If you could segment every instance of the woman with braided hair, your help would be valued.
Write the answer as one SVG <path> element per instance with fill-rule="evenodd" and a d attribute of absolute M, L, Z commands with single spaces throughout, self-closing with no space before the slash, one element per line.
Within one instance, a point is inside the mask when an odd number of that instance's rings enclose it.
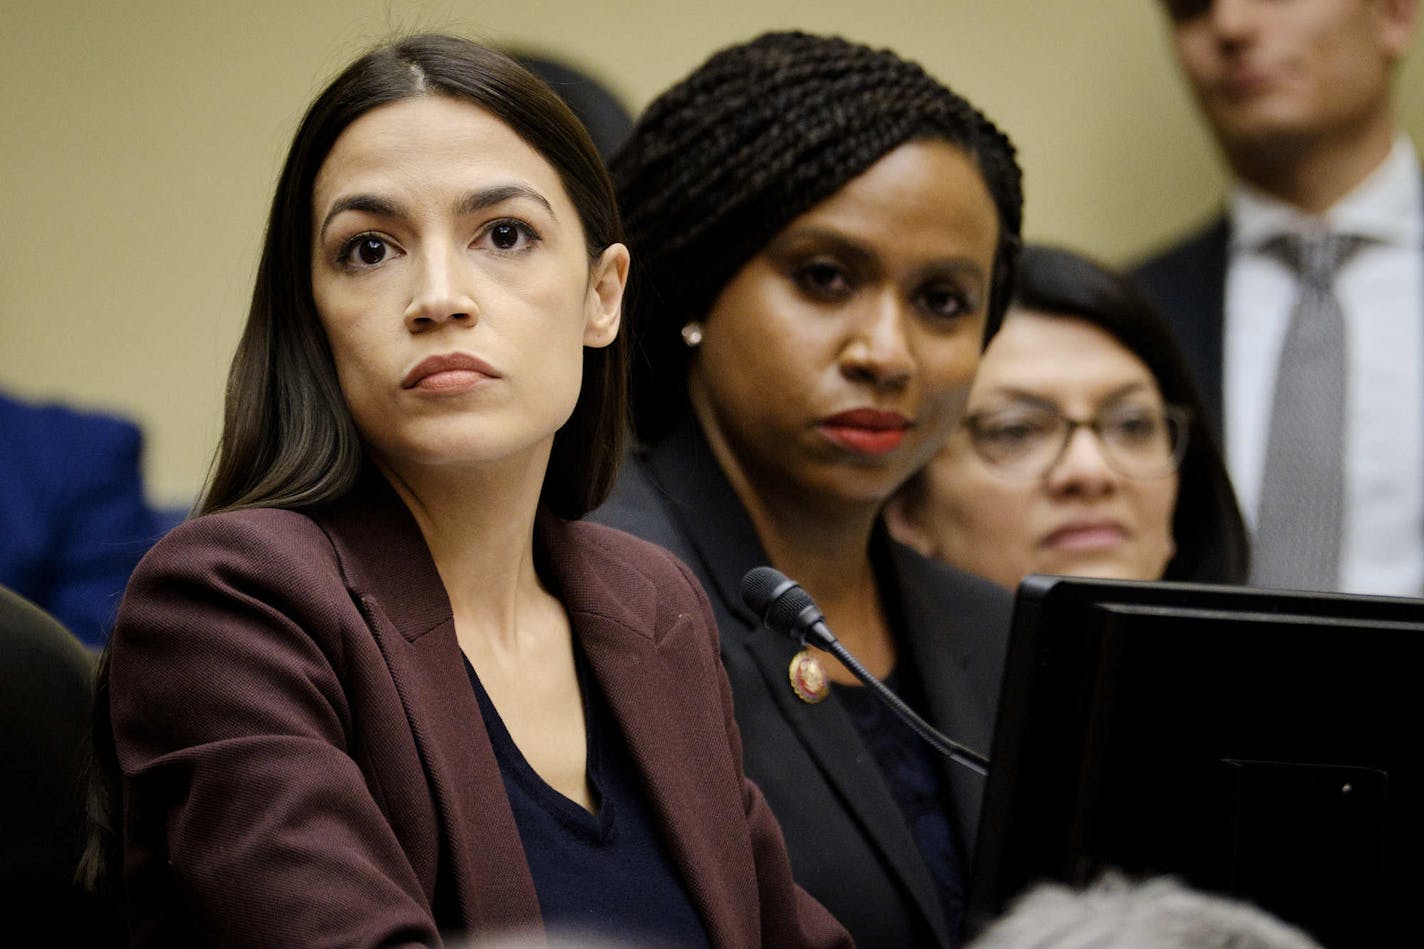
<path fill-rule="evenodd" d="M 861 945 L 955 945 L 983 778 L 943 758 L 880 707 L 839 663 L 765 631 L 740 599 L 739 582 L 749 569 L 768 562 L 805 585 L 844 644 L 939 729 L 969 748 L 987 751 L 1008 624 L 1008 594 L 893 544 L 883 527 L 882 505 L 933 454 L 961 415 L 983 344 L 994 332 L 1008 299 L 1021 228 L 1021 180 L 1010 141 L 965 100 L 893 52 L 803 33 L 772 33 L 719 52 L 650 105 L 612 167 L 632 253 L 633 411 L 639 451 L 597 518 L 668 546 L 692 567 L 712 599 L 744 744 L 744 764 L 781 821 L 797 880 L 839 917 Z"/>

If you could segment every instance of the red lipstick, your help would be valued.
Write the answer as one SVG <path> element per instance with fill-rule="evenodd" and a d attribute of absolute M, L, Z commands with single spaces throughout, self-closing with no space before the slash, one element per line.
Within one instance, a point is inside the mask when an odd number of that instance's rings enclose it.
<path fill-rule="evenodd" d="M 465 353 L 451 353 L 428 357 L 420 362 L 406 374 L 401 383 L 401 387 L 407 390 L 416 389 L 433 393 L 452 393 L 465 391 L 491 379 L 500 378 L 500 374 L 484 361 Z"/>
<path fill-rule="evenodd" d="M 841 448 L 858 454 L 871 455 L 882 455 L 893 451 L 902 444 L 911 425 L 910 419 L 897 412 L 869 409 L 855 409 L 834 415 L 821 421 L 817 427 L 827 439 Z"/>

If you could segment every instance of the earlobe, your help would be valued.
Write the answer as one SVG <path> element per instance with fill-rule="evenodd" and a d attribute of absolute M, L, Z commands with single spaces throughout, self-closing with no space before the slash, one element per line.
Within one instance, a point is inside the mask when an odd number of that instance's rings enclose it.
<path fill-rule="evenodd" d="M 622 305 L 630 266 L 630 253 L 624 244 L 616 243 L 606 248 L 591 269 L 586 304 L 586 318 L 584 345 L 599 348 L 609 345 L 616 337 L 620 326 Z"/>
<path fill-rule="evenodd" d="M 883 510 L 883 517 L 888 531 L 896 540 L 927 558 L 935 559 L 937 552 L 929 535 L 909 513 L 908 504 L 902 496 L 895 496 L 888 501 Z"/>
<path fill-rule="evenodd" d="M 1382 40 L 1386 50 L 1394 61 L 1402 60 L 1409 52 L 1418 17 L 1418 0 L 1382 0 L 1377 8 L 1381 22 Z"/>

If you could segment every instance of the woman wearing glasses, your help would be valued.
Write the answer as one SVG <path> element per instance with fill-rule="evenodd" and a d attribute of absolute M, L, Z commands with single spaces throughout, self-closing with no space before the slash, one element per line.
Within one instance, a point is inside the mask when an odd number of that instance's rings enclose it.
<path fill-rule="evenodd" d="M 1048 573 L 1114 578 L 1241 582 L 1246 574 L 1247 544 L 1244 526 L 1216 440 L 1204 425 L 1201 402 L 1169 328 L 1122 277 L 1073 252 L 1033 246 L 1024 252 L 1013 304 L 980 365 L 963 422 L 932 462 L 904 488 L 886 514 L 894 533 L 917 549 L 1013 589 L 1027 573 Z"/>

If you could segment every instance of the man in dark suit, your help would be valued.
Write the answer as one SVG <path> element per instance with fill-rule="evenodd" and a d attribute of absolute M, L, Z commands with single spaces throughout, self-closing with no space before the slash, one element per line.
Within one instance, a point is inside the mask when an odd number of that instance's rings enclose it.
<path fill-rule="evenodd" d="M 50 405 L 31 405 L 0 394 L 0 582 L 41 606 L 87 644 L 98 647 L 106 636 L 130 573 L 157 533 L 154 517 L 143 496 L 140 471 L 140 429 L 123 419 Z"/>
<path fill-rule="evenodd" d="M 1407 594 L 1424 590 L 1424 207 L 1418 154 L 1392 115 L 1396 66 L 1408 51 L 1417 15 L 1417 0 L 1165 0 L 1178 60 L 1235 179 L 1225 212 L 1205 229 L 1138 267 L 1134 275 L 1177 328 L 1226 445 L 1233 480 L 1256 534 L 1253 579 L 1257 584 Z"/>

